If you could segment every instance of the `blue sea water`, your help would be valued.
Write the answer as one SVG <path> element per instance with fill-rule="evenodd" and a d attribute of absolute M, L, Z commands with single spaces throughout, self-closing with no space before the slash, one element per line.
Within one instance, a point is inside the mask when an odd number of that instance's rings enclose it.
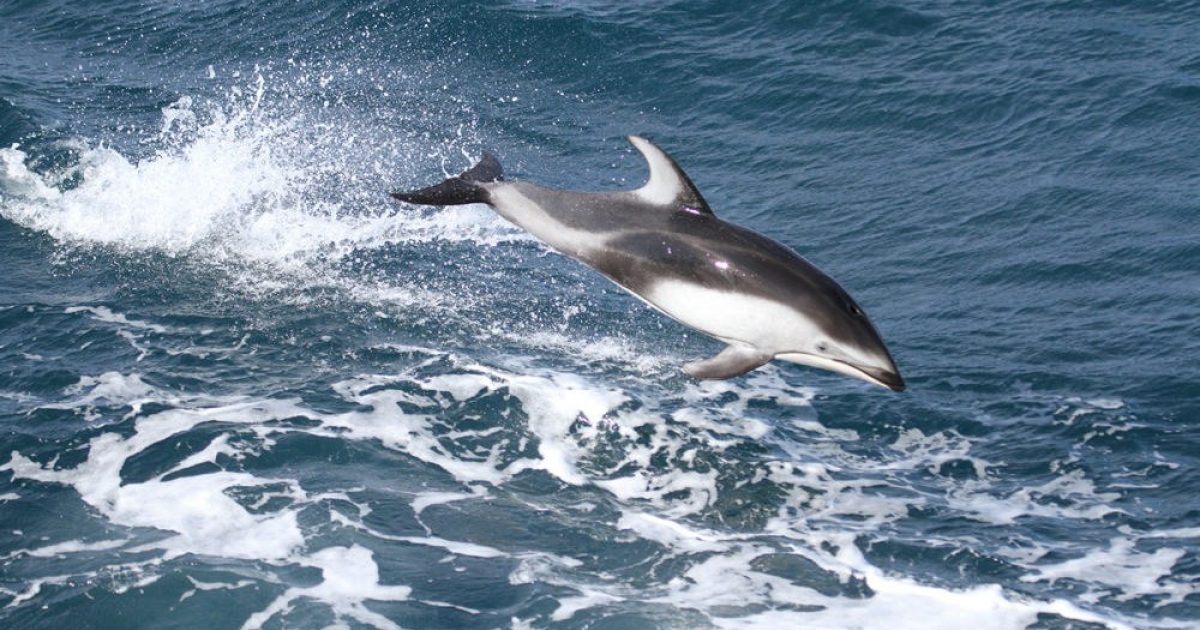
<path fill-rule="evenodd" d="M 410 628 L 1186 628 L 1200 625 L 1200 7 L 1196 2 L 627 2 L 518 0 L 457 3 L 5 0 L 0 6 L 0 617 L 3 627 Z M 903 394 L 796 365 L 774 364 L 731 382 L 696 383 L 678 366 L 715 353 L 720 345 L 654 312 L 586 268 L 550 251 L 482 206 L 422 209 L 394 204 L 385 192 L 434 182 L 471 164 L 484 148 L 499 155 L 510 177 L 581 190 L 635 188 L 647 170 L 623 136 L 643 133 L 673 153 L 719 215 L 784 241 L 836 278 L 867 308 L 910 384 Z"/>

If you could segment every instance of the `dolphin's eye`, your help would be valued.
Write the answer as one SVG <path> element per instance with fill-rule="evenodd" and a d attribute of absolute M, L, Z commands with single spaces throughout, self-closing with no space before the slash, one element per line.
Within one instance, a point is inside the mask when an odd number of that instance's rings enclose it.
<path fill-rule="evenodd" d="M 863 314 L 862 310 L 854 303 L 849 303 L 848 309 L 851 315 L 858 317 L 862 316 Z"/>
<path fill-rule="evenodd" d="M 817 344 L 816 345 L 816 350 L 823 353 L 827 351 L 827 344 L 826 344 L 822 342 Z"/>

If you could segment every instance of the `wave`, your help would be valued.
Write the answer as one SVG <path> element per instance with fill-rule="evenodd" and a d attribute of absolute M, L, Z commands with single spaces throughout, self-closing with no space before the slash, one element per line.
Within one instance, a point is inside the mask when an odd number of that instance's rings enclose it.
<path fill-rule="evenodd" d="M 429 348 L 407 347 L 417 362 L 391 373 L 364 373 L 329 384 L 335 406 L 291 398 L 182 394 L 159 387 L 137 372 L 86 376 L 52 407 L 126 418 L 89 438 L 81 462 L 57 465 L 39 447 L 21 448 L 0 468 L 16 478 L 69 487 L 122 536 L 61 540 L 14 552 L 15 558 L 104 551 L 136 576 L 132 583 L 145 588 L 169 575 L 176 559 L 202 558 L 225 575 L 207 588 L 236 590 L 254 582 L 278 586 L 275 596 L 247 618 L 245 628 L 292 618 L 297 600 L 317 601 L 339 617 L 383 628 L 394 624 L 374 609 L 382 602 L 409 601 L 426 607 L 451 607 L 478 620 L 481 610 L 453 593 L 383 575 L 383 567 L 420 550 L 438 550 L 455 566 L 500 563 L 508 590 L 536 582 L 556 592 L 551 610 L 519 613 L 529 622 L 579 620 L 628 611 L 659 611 L 677 622 L 693 610 L 701 622 L 726 627 L 797 625 L 882 628 L 902 620 L 915 627 L 944 626 L 947 619 L 991 628 L 1023 627 L 1048 616 L 1126 628 L 1140 623 L 1082 609 L 1064 599 L 1034 600 L 990 584 L 961 588 L 925 583 L 881 568 L 859 538 L 887 530 L 895 543 L 905 537 L 897 527 L 912 510 L 945 510 L 980 527 L 1016 526 L 1016 519 L 1047 516 L 1080 524 L 1104 519 L 1117 495 L 1105 494 L 1080 473 L 1067 471 L 1039 489 L 1006 494 L 988 475 L 996 465 L 972 453 L 975 441 L 952 431 L 907 430 L 875 456 L 855 454 L 860 432 L 829 427 L 813 418 L 814 391 L 789 385 L 772 369 L 739 382 L 688 384 L 676 397 L 543 368 L 508 371 Z M 1126 596 L 1181 601 L 1189 588 L 1170 577 L 1178 549 L 1140 550 L 1141 535 L 1131 533 L 1076 560 L 1052 561 L 1034 540 L 1016 534 L 1011 546 L 986 552 L 1026 583 L 1085 582 L 1102 593 L 1114 588 Z M 302 460 L 324 453 L 321 441 L 389 462 L 367 476 L 393 471 L 381 485 L 359 476 L 332 484 Z M 925 489 L 901 471 L 944 472 L 960 464 L 973 469 L 948 497 Z M 72 313 L 136 335 L 180 335 L 110 311 L 78 309 Z M 1070 401 L 1070 418 L 1121 411 L 1120 400 Z M 69 580 L 47 575 L 13 596 L 10 607 Z M 319 571 L 320 580 L 308 586 L 290 585 L 277 574 L 305 566 Z M 521 523 L 535 516 L 549 534 L 504 521 L 510 511 Z M 589 557 L 592 545 L 604 545 L 615 556 Z M 250 570 L 254 562 L 275 568 L 267 575 Z M 656 567 L 646 580 L 641 565 Z"/>

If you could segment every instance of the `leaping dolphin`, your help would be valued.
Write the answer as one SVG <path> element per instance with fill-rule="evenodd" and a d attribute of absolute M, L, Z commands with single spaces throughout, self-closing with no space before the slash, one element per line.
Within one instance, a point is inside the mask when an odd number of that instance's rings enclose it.
<path fill-rule="evenodd" d="M 726 379 L 754 370 L 775 358 L 842 373 L 901 392 L 906 387 L 890 354 L 868 317 L 842 287 L 791 249 L 764 236 L 717 218 L 689 178 L 668 154 L 642 137 L 627 137 L 646 159 L 650 172 L 648 182 L 638 190 L 614 192 L 580 192 L 548 188 L 521 181 L 504 181 L 500 162 L 487 151 L 474 167 L 435 186 L 391 195 L 402 202 L 438 206 L 483 203 L 561 253 L 595 269 L 638 298 L 676 320 L 729 345 L 713 358 L 686 364 L 683 371 L 699 379 Z"/>

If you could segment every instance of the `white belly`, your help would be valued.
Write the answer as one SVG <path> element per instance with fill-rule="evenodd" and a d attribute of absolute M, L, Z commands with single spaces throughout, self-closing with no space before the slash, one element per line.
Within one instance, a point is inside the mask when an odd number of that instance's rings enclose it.
<path fill-rule="evenodd" d="M 806 342 L 819 334 L 816 325 L 797 311 L 777 302 L 758 297 L 706 288 L 697 284 L 674 281 L 665 281 L 654 284 L 644 297 L 647 301 L 680 322 L 723 340 L 747 343 L 772 354 L 808 347 Z"/>
<path fill-rule="evenodd" d="M 678 321 L 709 335 L 726 341 L 747 343 L 772 354 L 803 349 L 818 332 L 813 322 L 796 311 L 772 300 L 725 291 L 709 289 L 697 284 L 675 281 L 656 282 L 645 294 L 635 295 Z M 565 225 L 528 197 L 515 184 L 499 183 L 489 187 L 491 205 L 503 216 L 560 252 L 575 258 L 584 258 L 588 252 L 604 246 L 606 240 L 612 234 L 597 234 Z"/>

